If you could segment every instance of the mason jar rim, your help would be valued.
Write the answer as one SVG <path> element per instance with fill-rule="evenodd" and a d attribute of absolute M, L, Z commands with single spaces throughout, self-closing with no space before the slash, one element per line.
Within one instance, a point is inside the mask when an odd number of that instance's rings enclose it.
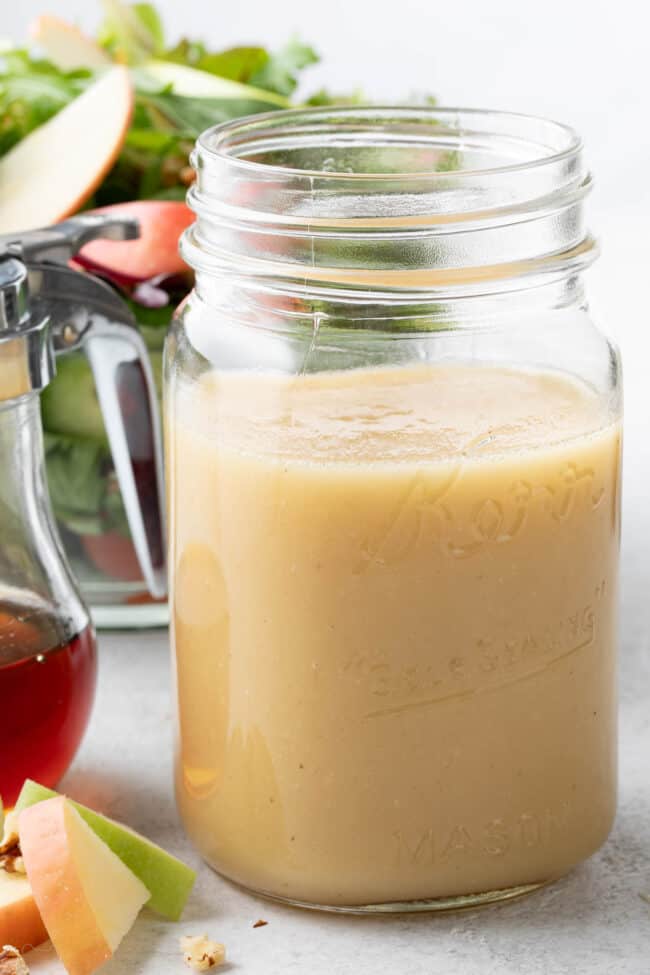
<path fill-rule="evenodd" d="M 577 154 L 583 149 L 583 140 L 573 127 L 546 117 L 502 110 L 428 106 L 378 106 L 309 107 L 266 112 L 220 123 L 205 130 L 196 141 L 198 149 L 235 167 L 263 175 L 317 177 L 324 180 L 350 179 L 355 180 L 398 180 L 406 182 L 420 180 L 427 177 L 439 178 L 440 170 L 373 172 L 314 169 L 262 163 L 244 158 L 230 151 L 235 144 L 250 148 L 251 141 L 233 142 L 234 137 L 254 134 L 261 129 L 295 131 L 299 122 L 314 123 L 352 121 L 366 124 L 399 120 L 403 122 L 421 122 L 425 119 L 435 121 L 488 120 L 522 126 L 541 125 L 564 140 L 555 150 L 526 160 L 495 166 L 462 168 L 447 172 L 447 176 L 465 178 L 516 173 L 521 170 L 554 164 Z"/>

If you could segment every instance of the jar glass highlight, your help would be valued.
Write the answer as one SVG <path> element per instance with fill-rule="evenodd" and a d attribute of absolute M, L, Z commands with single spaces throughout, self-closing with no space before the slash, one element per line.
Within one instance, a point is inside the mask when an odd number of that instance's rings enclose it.
<path fill-rule="evenodd" d="M 599 848 L 612 826 L 616 789 L 616 629 L 621 395 L 617 352 L 589 319 L 582 274 L 596 253 L 583 216 L 590 181 L 577 135 L 562 125 L 528 117 L 477 111 L 357 108 L 297 111 L 241 120 L 206 132 L 194 151 L 198 180 L 189 197 L 198 219 L 183 240 L 183 254 L 196 271 L 196 286 L 167 340 L 166 389 L 172 626 L 178 707 L 176 793 L 187 832 L 210 865 L 235 882 L 268 896 L 308 906 L 356 912 L 450 908 L 510 898 L 556 879 Z"/>

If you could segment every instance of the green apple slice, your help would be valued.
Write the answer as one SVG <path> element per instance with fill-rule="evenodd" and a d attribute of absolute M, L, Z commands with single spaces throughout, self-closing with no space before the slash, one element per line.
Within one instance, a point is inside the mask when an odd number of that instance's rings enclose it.
<path fill-rule="evenodd" d="M 201 69 L 178 63 L 154 59 L 146 61 L 141 68 L 149 77 L 162 84 L 172 86 L 174 94 L 189 97 L 207 97 L 256 101 L 283 108 L 291 106 L 289 100 L 280 94 L 212 74 Z"/>
<path fill-rule="evenodd" d="M 142 882 L 152 895 L 146 905 L 159 914 L 171 920 L 179 920 L 197 875 L 191 868 L 133 830 L 106 817 L 87 807 L 72 801 L 72 805 L 91 828 Z M 18 811 L 58 795 L 55 791 L 46 788 L 31 780 L 26 779 L 16 805 Z"/>

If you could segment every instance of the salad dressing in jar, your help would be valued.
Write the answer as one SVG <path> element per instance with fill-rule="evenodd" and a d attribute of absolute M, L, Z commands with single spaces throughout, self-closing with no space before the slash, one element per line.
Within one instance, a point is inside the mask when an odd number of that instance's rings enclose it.
<path fill-rule="evenodd" d="M 614 816 L 616 785 L 616 608 L 620 490 L 620 389 L 616 351 L 588 319 L 580 274 L 594 254 L 583 220 L 583 199 L 589 185 L 576 135 L 559 124 L 496 113 L 377 109 L 280 113 L 210 130 L 197 145 L 196 226 L 185 236 L 184 249 L 198 280 L 169 341 L 166 380 L 173 630 L 178 710 L 176 795 L 187 830 L 206 860 L 226 876 L 258 892 L 301 905 L 361 912 L 450 908 L 512 897 L 555 879 L 595 851 L 605 841 Z"/>

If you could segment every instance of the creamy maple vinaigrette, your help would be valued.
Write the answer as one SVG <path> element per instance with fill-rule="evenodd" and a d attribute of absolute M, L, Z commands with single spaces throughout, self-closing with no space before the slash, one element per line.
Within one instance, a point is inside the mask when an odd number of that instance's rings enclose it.
<path fill-rule="evenodd" d="M 620 429 L 593 388 L 566 374 L 463 363 L 369 368 L 292 377 L 248 372 L 208 372 L 192 385 L 177 381 L 169 426 L 173 607 L 180 731 L 176 767 L 177 797 L 186 827 L 200 851 L 219 871 L 248 887 L 292 900 L 334 906 L 444 898 L 542 883 L 557 877 L 599 847 L 610 830 L 615 804 L 615 625 Z"/>

